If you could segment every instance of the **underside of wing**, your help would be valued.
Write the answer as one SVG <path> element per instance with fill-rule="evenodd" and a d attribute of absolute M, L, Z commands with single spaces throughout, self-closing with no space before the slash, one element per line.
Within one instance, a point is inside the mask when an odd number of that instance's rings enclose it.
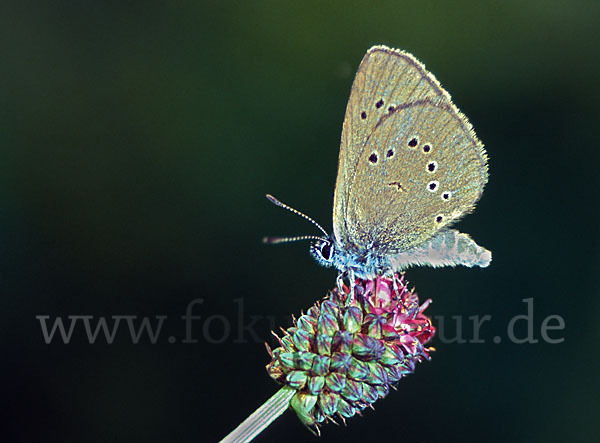
<path fill-rule="evenodd" d="M 478 245 L 466 234 L 451 229 L 442 231 L 421 245 L 395 255 L 389 256 L 387 265 L 392 269 L 396 271 L 401 270 L 413 265 L 429 266 L 436 267 L 460 265 L 470 267 L 478 266 L 481 267 L 487 267 L 491 262 L 492 256 L 490 251 Z"/>
<path fill-rule="evenodd" d="M 414 101 L 427 98 L 437 101 L 450 101 L 448 94 L 441 87 L 433 75 L 427 72 L 424 66 L 409 53 L 380 46 L 375 46 L 369 50 L 363 59 L 356 74 L 347 106 L 343 127 L 334 200 L 333 223 L 335 236 L 344 241 L 347 229 L 344 223 L 349 198 L 348 185 L 354 178 L 358 158 L 363 150 L 368 138 L 382 117 L 399 106 Z"/>
<path fill-rule="evenodd" d="M 344 122 L 334 203 L 334 232 L 337 240 L 344 245 L 352 244 L 360 247 L 376 247 L 382 254 L 406 251 L 422 243 L 469 211 L 480 197 L 487 179 L 487 164 L 485 152 L 467 120 L 452 103 L 449 96 L 430 73 L 409 54 L 382 47 L 375 47 L 369 51 L 363 60 L 355 79 Z"/>

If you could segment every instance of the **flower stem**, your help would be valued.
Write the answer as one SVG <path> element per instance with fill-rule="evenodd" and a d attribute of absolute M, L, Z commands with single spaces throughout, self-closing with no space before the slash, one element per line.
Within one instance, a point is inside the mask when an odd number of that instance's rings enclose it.
<path fill-rule="evenodd" d="M 288 408 L 291 398 L 297 391 L 288 387 L 283 387 L 270 398 L 235 429 L 219 443 L 245 443 L 249 442 L 267 427 Z"/>

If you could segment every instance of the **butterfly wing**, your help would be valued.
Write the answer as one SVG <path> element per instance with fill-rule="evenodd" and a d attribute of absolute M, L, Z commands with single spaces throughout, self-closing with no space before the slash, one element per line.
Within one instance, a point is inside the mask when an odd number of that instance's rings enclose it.
<path fill-rule="evenodd" d="M 486 267 L 490 264 L 492 256 L 490 251 L 476 244 L 468 235 L 452 229 L 446 229 L 436 234 L 430 239 L 419 245 L 402 252 L 388 256 L 387 261 L 389 268 L 396 270 L 401 270 L 413 265 L 426 265 L 435 267 L 463 265 L 469 267 L 477 266 L 482 267 Z"/>
<path fill-rule="evenodd" d="M 381 255 L 407 251 L 422 244 L 446 226 L 471 210 L 480 197 L 487 179 L 487 165 L 485 152 L 467 120 L 452 103 L 450 97 L 433 76 L 410 54 L 380 46 L 370 49 L 361 63 L 354 82 L 344 121 L 334 202 L 333 224 L 335 237 L 344 247 L 376 247 Z"/>

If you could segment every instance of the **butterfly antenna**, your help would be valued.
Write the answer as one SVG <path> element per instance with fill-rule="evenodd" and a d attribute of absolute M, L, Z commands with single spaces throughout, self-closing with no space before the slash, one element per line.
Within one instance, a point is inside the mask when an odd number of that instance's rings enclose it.
<path fill-rule="evenodd" d="M 270 244 L 276 244 L 292 242 L 306 240 L 326 240 L 326 238 L 310 235 L 304 235 L 306 236 L 286 237 L 263 237 L 263 243 Z"/>
<path fill-rule="evenodd" d="M 301 217 L 310 222 L 318 228 L 326 236 L 324 237 L 329 237 L 328 233 L 323 229 L 321 225 L 311 218 L 305 214 L 283 203 L 270 194 L 266 194 L 266 198 L 272 203 L 277 206 L 281 207 Z"/>

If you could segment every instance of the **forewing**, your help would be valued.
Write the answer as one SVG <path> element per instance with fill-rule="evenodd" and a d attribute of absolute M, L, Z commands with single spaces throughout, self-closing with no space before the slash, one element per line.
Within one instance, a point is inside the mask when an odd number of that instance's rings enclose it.
<path fill-rule="evenodd" d="M 438 101 L 449 101 L 449 97 L 436 80 L 411 54 L 381 46 L 375 46 L 369 50 L 362 60 L 354 80 L 344 119 L 339 157 L 338 170 L 334 198 L 333 225 L 336 238 L 344 242 L 349 228 L 344 224 L 349 200 L 350 184 L 354 181 L 360 155 L 364 150 L 369 137 L 375 129 L 381 118 L 397 107 L 421 99 L 429 98 Z"/>
<path fill-rule="evenodd" d="M 334 203 L 334 230 L 336 237 L 342 244 L 374 245 L 383 253 L 407 250 L 429 239 L 438 231 L 470 210 L 479 198 L 487 179 L 487 168 L 485 152 L 466 119 L 452 103 L 449 96 L 430 73 L 409 54 L 376 46 L 368 52 L 362 62 L 354 82 L 344 124 Z"/>

